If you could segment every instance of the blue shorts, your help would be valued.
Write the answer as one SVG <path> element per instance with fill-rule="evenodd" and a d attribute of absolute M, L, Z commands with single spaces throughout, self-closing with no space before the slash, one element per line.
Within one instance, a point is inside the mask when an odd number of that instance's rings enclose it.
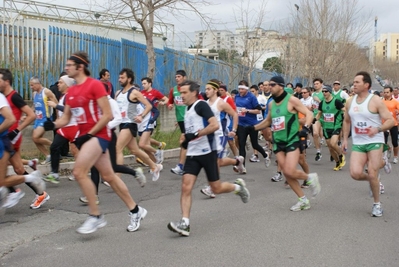
<path fill-rule="evenodd" d="M 44 122 L 48 121 L 47 120 L 47 118 L 42 118 L 44 119 L 39 119 L 41 120 L 37 119 L 35 120 L 33 128 L 36 129 L 38 127 L 44 127 Z"/>
<path fill-rule="evenodd" d="M 228 136 L 222 135 L 224 136 L 219 136 L 220 142 L 221 147 L 222 145 L 222 151 L 217 154 L 217 158 L 220 159 L 224 157 L 225 155 L 225 148 L 228 140 Z"/>
<path fill-rule="evenodd" d="M 108 141 L 102 138 L 98 137 L 96 137 L 98 140 L 103 154 L 106 153 L 107 150 L 109 145 L 110 141 Z"/>
<path fill-rule="evenodd" d="M 10 155 L 10 159 L 15 153 L 13 146 L 7 135 L 6 136 L 0 137 L 0 159 L 3 158 L 4 154 L 4 152 L 8 152 Z"/>

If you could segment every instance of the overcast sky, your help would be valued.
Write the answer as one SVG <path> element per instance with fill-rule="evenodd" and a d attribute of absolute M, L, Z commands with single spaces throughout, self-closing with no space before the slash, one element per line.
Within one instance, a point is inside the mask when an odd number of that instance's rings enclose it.
<path fill-rule="evenodd" d="M 373 38 L 374 34 L 374 17 L 378 15 L 378 25 L 377 30 L 378 34 L 392 32 L 399 33 L 399 25 L 398 21 L 399 9 L 399 0 L 358 0 L 358 6 L 362 8 L 362 14 L 370 14 L 370 32 L 369 39 Z M 209 0 L 215 4 L 201 9 L 201 11 L 215 18 L 213 28 L 218 29 L 233 29 L 237 27 L 234 17 L 233 10 L 240 6 L 241 0 Z M 299 4 L 300 0 L 268 0 L 265 16 L 265 21 L 264 28 L 269 29 L 278 29 L 281 24 L 288 20 L 291 9 L 295 4 Z M 185 18 L 178 20 L 171 16 L 167 16 L 167 22 L 175 25 L 176 39 L 181 42 L 183 46 L 187 47 L 193 39 L 193 32 L 197 30 L 202 30 L 206 29 L 206 25 L 202 24 L 199 18 L 195 18 L 192 14 L 188 14 L 189 19 Z M 90 2 L 94 4 L 94 0 L 70 0 L 66 2 L 63 0 L 50 0 L 49 2 L 81 8 L 85 9 L 89 9 Z M 251 0 L 251 6 L 257 7 L 261 0 Z M 103 2 L 103 0 L 97 0 L 97 2 Z M 343 0 L 332 0 L 337 2 Z M 43 2 L 48 1 L 39 0 Z"/>

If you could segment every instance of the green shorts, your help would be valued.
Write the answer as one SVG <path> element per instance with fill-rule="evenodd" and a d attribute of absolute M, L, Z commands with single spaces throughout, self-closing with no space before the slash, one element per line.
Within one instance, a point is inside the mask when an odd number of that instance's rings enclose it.
<path fill-rule="evenodd" d="M 371 144 L 357 145 L 353 145 L 352 147 L 352 151 L 360 152 L 362 153 L 366 153 L 373 150 L 378 150 L 382 148 L 384 144 L 382 143 L 369 143 Z"/>
<path fill-rule="evenodd" d="M 339 137 L 341 130 L 341 128 L 333 129 L 324 129 L 323 127 L 323 134 L 326 140 L 331 139 L 333 135 L 338 135 Z"/>

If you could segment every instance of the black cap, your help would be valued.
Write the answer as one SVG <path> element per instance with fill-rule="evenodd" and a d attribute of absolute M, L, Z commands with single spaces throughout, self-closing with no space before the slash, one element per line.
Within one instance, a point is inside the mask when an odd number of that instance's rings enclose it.
<path fill-rule="evenodd" d="M 279 76 L 274 76 L 269 80 L 275 82 L 281 86 L 283 87 L 285 86 L 285 82 L 283 77 Z"/>
<path fill-rule="evenodd" d="M 303 88 L 303 84 L 301 83 L 296 83 L 295 88 L 298 87 Z"/>

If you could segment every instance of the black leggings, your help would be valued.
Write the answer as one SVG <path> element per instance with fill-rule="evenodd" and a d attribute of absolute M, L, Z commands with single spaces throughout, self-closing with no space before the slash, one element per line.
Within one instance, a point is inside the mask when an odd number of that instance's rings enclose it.
<path fill-rule="evenodd" d="M 62 149 L 67 145 L 69 146 L 69 142 L 66 138 L 61 135 L 57 134 L 55 134 L 53 141 L 50 147 L 51 163 L 51 172 L 56 173 L 58 173 L 59 169 L 61 154 Z"/>
<path fill-rule="evenodd" d="M 122 165 L 118 165 L 116 162 L 116 145 L 117 137 L 113 130 L 111 140 L 109 143 L 109 145 L 108 149 L 112 166 L 114 172 L 119 173 L 129 174 L 135 176 L 136 176 L 136 174 L 135 170 L 126 166 Z M 93 166 L 91 169 L 91 178 L 96 187 L 97 196 L 98 194 L 98 189 L 100 181 L 100 175 L 98 170 Z"/>
<path fill-rule="evenodd" d="M 263 148 L 259 145 L 258 140 L 258 131 L 252 131 L 247 129 L 243 126 L 238 125 L 237 132 L 238 139 L 239 143 L 239 155 L 244 157 L 245 160 L 246 154 L 246 147 L 245 149 L 247 137 L 249 134 L 250 138 L 252 147 L 260 153 L 261 153 L 264 158 L 268 157 L 267 156 L 267 155 Z"/>
<path fill-rule="evenodd" d="M 393 126 L 389 131 L 389 133 L 387 132 L 388 131 L 384 132 L 385 142 L 386 145 L 388 141 L 388 139 L 389 134 L 391 135 L 392 144 L 394 148 L 398 147 L 398 126 Z"/>

